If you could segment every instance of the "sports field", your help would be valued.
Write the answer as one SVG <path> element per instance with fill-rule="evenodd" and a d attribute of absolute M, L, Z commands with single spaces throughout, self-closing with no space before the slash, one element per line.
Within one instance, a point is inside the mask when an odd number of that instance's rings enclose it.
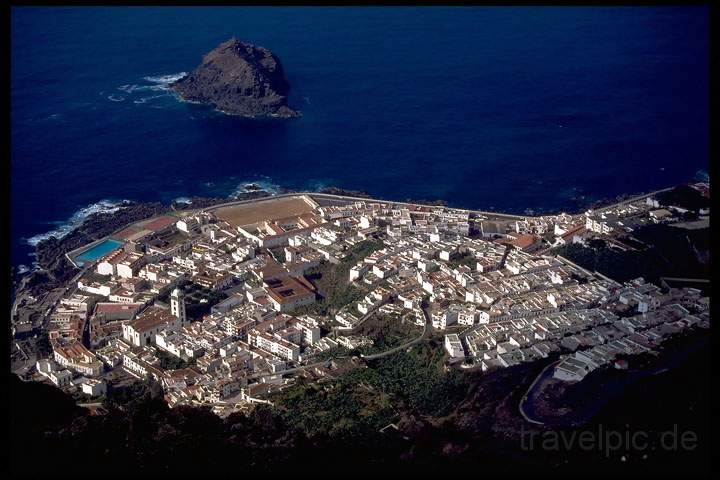
<path fill-rule="evenodd" d="M 222 207 L 214 211 L 218 218 L 226 221 L 235 226 L 239 226 L 251 224 L 266 220 L 271 220 L 298 215 L 311 212 L 315 209 L 301 197 L 297 197 L 287 197 L 263 200 L 251 203 Z"/>

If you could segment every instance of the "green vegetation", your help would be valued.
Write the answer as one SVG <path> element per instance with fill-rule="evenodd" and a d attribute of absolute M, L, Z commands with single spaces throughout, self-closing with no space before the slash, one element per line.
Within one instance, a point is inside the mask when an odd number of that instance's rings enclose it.
<path fill-rule="evenodd" d="M 193 320 L 198 320 L 210 312 L 210 308 L 228 297 L 226 294 L 217 290 L 213 290 L 191 282 L 185 282 L 178 286 L 183 290 L 187 317 Z M 158 300 L 169 305 L 171 292 L 169 289 L 165 294 L 158 298 Z M 201 302 L 204 298 L 207 302 Z"/>
<path fill-rule="evenodd" d="M 384 246 L 383 240 L 370 239 L 359 242 L 351 247 L 349 256 L 343 262 L 351 262 L 351 266 L 378 250 L 382 249 Z"/>
<path fill-rule="evenodd" d="M 284 250 L 284 247 L 276 247 L 272 248 L 268 248 L 268 250 L 273 258 L 276 260 L 280 263 L 285 263 L 286 258 Z"/>
<path fill-rule="evenodd" d="M 690 210 L 697 210 L 711 206 L 709 197 L 705 197 L 698 191 L 687 185 L 679 185 L 670 190 L 665 192 L 661 192 L 656 195 L 657 200 L 663 205 L 673 205 Z"/>
<path fill-rule="evenodd" d="M 261 287 L 263 284 L 262 280 L 256 276 L 252 274 L 249 274 L 245 280 L 245 283 L 252 288 Z"/>
<path fill-rule="evenodd" d="M 354 383 L 351 378 L 342 378 L 331 384 L 302 383 L 282 392 L 280 398 L 274 400 L 278 402 L 277 411 L 289 425 L 302 431 L 309 437 L 320 435 L 327 435 L 333 438 L 353 439 L 357 440 L 370 435 L 389 423 L 396 414 L 391 404 L 389 396 L 366 385 Z"/>
<path fill-rule="evenodd" d="M 160 365 L 162 369 L 169 370 L 174 370 L 186 368 L 193 366 L 195 363 L 195 359 L 184 360 L 171 354 L 159 349 L 156 349 L 156 356 L 160 361 Z"/>
<path fill-rule="evenodd" d="M 174 245 L 186 242 L 190 238 L 188 234 L 179 230 L 175 229 L 168 233 L 161 235 L 156 236 L 156 241 L 160 242 L 164 246 Z"/>
<path fill-rule="evenodd" d="M 366 335 L 375 342 L 372 346 L 361 347 L 360 350 L 365 355 L 381 352 L 403 344 L 418 336 L 421 332 L 422 328 L 410 320 L 399 315 L 385 315 L 377 313 L 368 318 L 357 328 L 356 333 L 360 335 Z"/>
<path fill-rule="evenodd" d="M 341 346 L 334 347 L 319 353 L 314 357 L 313 361 L 320 361 L 333 359 L 335 358 L 347 356 L 349 354 L 349 350 L 345 347 Z"/>
<path fill-rule="evenodd" d="M 457 370 L 444 371 L 445 354 L 443 349 L 423 343 L 411 347 L 409 351 L 404 351 L 372 361 L 370 369 L 348 371 L 348 375 L 355 383 L 366 383 L 382 391 L 401 399 L 412 409 L 421 414 L 437 416 L 447 415 L 458 402 L 466 395 L 469 385 L 464 373 Z"/>
<path fill-rule="evenodd" d="M 638 251 L 623 251 L 609 247 L 604 240 L 590 241 L 588 248 L 577 244 L 562 245 L 556 252 L 590 271 L 597 271 L 615 280 L 622 282 L 642 276 L 648 281 L 657 282 L 660 276 L 699 278 L 709 278 L 709 229 L 687 230 L 666 225 L 649 225 L 633 232 L 633 236 L 651 247 Z"/>
<path fill-rule="evenodd" d="M 383 242 L 375 240 L 366 240 L 355 245 L 350 249 L 349 254 L 341 263 L 336 265 L 326 261 L 307 271 L 306 276 L 317 288 L 322 298 L 316 303 L 296 310 L 295 314 L 310 314 L 329 315 L 349 304 L 359 301 L 366 293 L 363 289 L 357 287 L 349 282 L 349 271 L 356 263 L 375 251 L 383 248 Z"/>
<path fill-rule="evenodd" d="M 118 388 L 109 385 L 107 393 L 102 405 L 108 409 L 132 409 L 144 404 L 152 400 L 158 400 L 162 401 L 163 391 L 160 383 L 147 379 L 141 381 L 137 381 L 125 386 Z"/>
<path fill-rule="evenodd" d="M 49 340 L 48 331 L 43 329 L 37 334 L 37 338 L 30 337 L 25 339 L 19 340 L 18 341 L 21 345 L 24 351 L 31 353 L 40 358 L 48 357 L 52 355 L 53 350 Z"/>
<path fill-rule="evenodd" d="M 403 410 L 410 409 L 410 413 L 438 416 L 447 415 L 466 396 L 470 386 L 467 375 L 456 370 L 445 372 L 443 367 L 444 357 L 442 350 L 427 344 L 422 344 L 402 352 L 372 361 L 367 368 L 359 368 L 348 371 L 330 384 L 299 384 L 277 394 L 272 399 L 276 404 L 276 409 L 286 422 L 310 436 L 326 433 L 333 437 L 349 438 L 366 436 L 388 424 L 397 414 L 396 408 Z"/>
<path fill-rule="evenodd" d="M 458 255 L 451 259 L 448 263 L 452 268 L 456 268 L 461 265 L 467 266 L 473 269 L 475 268 L 477 261 L 474 255 L 468 252 Z"/>

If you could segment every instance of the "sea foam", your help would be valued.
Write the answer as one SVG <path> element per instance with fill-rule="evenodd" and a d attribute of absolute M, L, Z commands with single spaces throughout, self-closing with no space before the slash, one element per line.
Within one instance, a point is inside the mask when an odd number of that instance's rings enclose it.
<path fill-rule="evenodd" d="M 163 75 L 153 76 L 149 76 L 142 78 L 145 80 L 152 83 L 163 84 L 170 84 L 175 82 L 187 76 L 187 72 L 180 72 L 178 73 L 169 74 Z"/>
<path fill-rule="evenodd" d="M 257 191 L 264 191 L 272 195 L 278 194 L 281 190 L 280 185 L 275 183 L 268 177 L 263 176 L 259 179 L 253 180 L 247 180 L 240 182 L 229 196 L 230 198 L 234 198 L 242 194 Z"/>
<path fill-rule="evenodd" d="M 171 84 L 186 76 L 188 72 L 180 72 L 169 74 L 143 77 L 143 80 L 149 84 L 136 83 L 119 85 L 116 89 L 124 93 L 132 96 L 139 92 L 164 92 L 160 94 L 148 96 L 133 100 L 133 103 L 138 104 L 149 103 L 147 102 L 161 97 L 173 95 L 174 93 L 170 88 Z M 117 95 L 110 95 L 109 99 L 113 101 L 121 101 L 125 98 Z"/>
<path fill-rule="evenodd" d="M 97 213 L 113 213 L 132 203 L 128 200 L 115 200 L 103 199 L 98 202 L 82 208 L 75 212 L 68 220 L 60 222 L 51 222 L 58 225 L 55 229 L 29 238 L 25 241 L 31 246 L 35 246 L 41 242 L 50 238 L 62 238 L 81 225 L 88 216 Z"/>

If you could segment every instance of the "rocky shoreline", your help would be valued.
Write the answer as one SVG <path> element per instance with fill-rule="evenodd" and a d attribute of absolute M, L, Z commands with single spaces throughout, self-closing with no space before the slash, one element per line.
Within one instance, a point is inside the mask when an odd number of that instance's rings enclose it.
<path fill-rule="evenodd" d="M 192 197 L 185 201 L 175 201 L 168 205 L 157 202 L 131 203 L 112 213 L 96 213 L 88 216 L 81 225 L 61 238 L 51 237 L 37 244 L 36 251 L 38 268 L 20 275 L 13 266 L 14 289 L 19 293 L 29 287 L 34 295 L 41 294 L 55 288 L 72 277 L 78 270 L 65 257 L 66 253 L 111 234 L 125 225 L 171 211 L 188 211 L 236 200 L 247 200 L 267 197 L 273 194 L 251 183 L 247 190 L 231 197 Z M 373 198 L 367 191 L 354 190 L 331 186 L 320 190 L 316 193 L 364 198 Z M 604 199 L 577 211 L 584 211 L 590 208 L 594 209 L 633 197 L 639 194 L 623 194 L 611 199 Z M 427 201 L 407 199 L 407 202 L 429 205 L 448 206 L 448 202 L 443 200 Z M 284 194 L 297 193 L 294 189 L 280 187 L 277 193 Z"/>
<path fill-rule="evenodd" d="M 371 198 L 371 195 L 365 191 L 359 190 L 354 190 L 344 189 L 337 187 L 325 187 L 317 193 L 332 195 L 344 196 L 364 198 Z"/>
<path fill-rule="evenodd" d="M 79 271 L 66 259 L 66 253 L 109 235 L 128 224 L 146 219 L 159 214 L 175 211 L 188 211 L 228 202 L 262 198 L 276 194 L 290 194 L 298 192 L 290 188 L 280 187 L 272 193 L 255 184 L 248 184 L 246 190 L 230 197 L 192 197 L 185 201 L 174 201 L 167 205 L 157 202 L 131 202 L 112 213 L 96 213 L 88 216 L 82 224 L 61 238 L 52 237 L 42 241 L 36 246 L 37 268 L 20 274 L 14 266 L 11 275 L 13 283 L 13 297 L 18 297 L 22 292 L 37 296 L 42 295 L 61 286 Z M 372 198 L 369 192 L 330 186 L 322 189 L 316 193 L 364 198 Z M 619 195 L 613 198 L 607 198 L 577 209 L 577 214 L 589 209 L 595 209 L 643 194 L 634 193 Z M 407 202 L 429 205 L 450 206 L 447 201 L 439 200 L 433 202 L 407 199 Z M 534 215 L 547 215 L 552 214 L 547 212 L 533 212 Z"/>
<path fill-rule="evenodd" d="M 229 198 L 211 197 L 190 197 L 187 202 L 174 201 L 169 206 L 159 202 L 130 202 L 112 213 L 95 213 L 87 217 L 81 225 L 60 238 L 51 237 L 38 243 L 35 248 L 37 268 L 20 275 L 13 266 L 15 297 L 27 291 L 36 297 L 60 286 L 75 275 L 79 270 L 69 262 L 65 254 L 111 234 L 129 224 L 168 212 L 200 209 L 227 202 Z M 272 194 L 260 189 L 236 195 L 236 200 L 247 200 L 266 197 Z"/>

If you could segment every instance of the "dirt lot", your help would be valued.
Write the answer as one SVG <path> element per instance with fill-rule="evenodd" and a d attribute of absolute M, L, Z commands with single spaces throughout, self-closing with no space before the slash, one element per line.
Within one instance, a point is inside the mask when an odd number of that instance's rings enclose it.
<path fill-rule="evenodd" d="M 300 197 L 288 197 L 284 198 L 270 199 L 251 203 L 219 208 L 214 212 L 219 218 L 228 222 L 236 226 L 246 225 L 258 222 L 258 221 L 275 219 L 312 212 L 313 208 L 305 201 Z"/>

